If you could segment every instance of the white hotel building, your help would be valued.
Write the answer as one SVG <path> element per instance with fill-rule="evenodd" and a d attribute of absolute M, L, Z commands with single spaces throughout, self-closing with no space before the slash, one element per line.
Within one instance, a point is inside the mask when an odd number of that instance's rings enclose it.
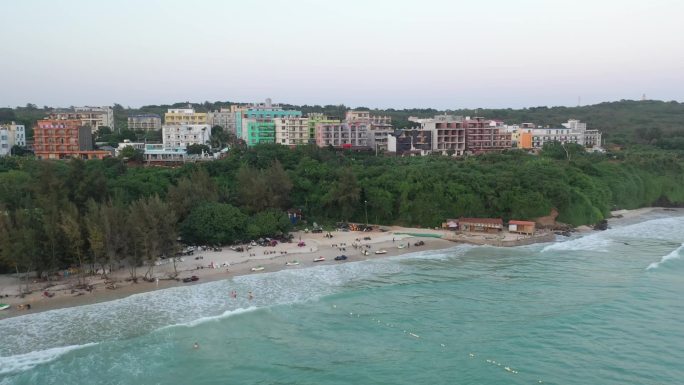
<path fill-rule="evenodd" d="M 188 148 L 186 147 L 192 144 L 203 144 L 208 145 L 210 141 L 211 131 L 211 127 L 207 124 L 181 124 L 179 125 L 164 125 L 162 128 L 163 147 L 167 149 Z"/>

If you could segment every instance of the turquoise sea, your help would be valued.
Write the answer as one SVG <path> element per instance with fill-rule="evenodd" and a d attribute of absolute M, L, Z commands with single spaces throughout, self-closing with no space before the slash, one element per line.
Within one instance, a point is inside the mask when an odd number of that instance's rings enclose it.
<path fill-rule="evenodd" d="M 619 221 L 608 230 L 559 239 L 557 243 L 511 248 L 456 246 L 447 250 L 416 253 L 400 257 L 262 274 L 141 294 L 115 301 L 0 320 L 0 384 L 540 384 L 683 384 L 684 376 L 684 217 L 678 212 L 658 211 L 637 222 Z M 228 296 L 233 288 L 241 295 L 237 300 Z M 252 302 L 245 297 L 250 290 L 256 295 Z"/>

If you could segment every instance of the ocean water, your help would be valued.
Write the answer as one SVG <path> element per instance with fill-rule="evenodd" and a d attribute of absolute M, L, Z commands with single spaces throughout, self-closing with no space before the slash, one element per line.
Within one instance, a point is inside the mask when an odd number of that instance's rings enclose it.
<path fill-rule="evenodd" d="M 608 230 L 569 238 L 557 243 L 511 248 L 459 246 L 443 251 L 421 252 L 394 258 L 267 273 L 137 295 L 115 301 L 0 320 L 0 384 L 494 384 L 683 384 L 684 376 L 684 218 L 677 213 L 658 212 L 637 223 L 623 222 Z M 238 290 L 239 299 L 229 298 L 229 291 Z M 254 300 L 245 298 L 248 291 L 254 292 Z"/>

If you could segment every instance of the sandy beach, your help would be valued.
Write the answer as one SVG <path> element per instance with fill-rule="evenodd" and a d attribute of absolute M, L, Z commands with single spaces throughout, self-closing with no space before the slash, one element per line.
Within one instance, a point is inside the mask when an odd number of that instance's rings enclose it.
<path fill-rule="evenodd" d="M 322 265 L 335 264 L 395 256 L 413 252 L 444 249 L 452 247 L 459 243 L 491 244 L 490 236 L 479 234 L 464 235 L 442 230 L 395 227 L 387 227 L 388 231 L 358 232 L 332 231 L 332 238 L 325 237 L 326 233 L 314 233 L 294 232 L 292 243 L 279 243 L 274 247 L 255 246 L 243 252 L 238 252 L 224 246 L 221 251 L 199 250 L 192 255 L 182 257 L 182 261 L 177 263 L 178 277 L 172 278 L 174 270 L 172 262 L 153 267 L 153 276 L 159 281 L 148 282 L 141 279 L 136 283 L 130 282 L 128 269 L 120 269 L 109 274 L 109 282 L 115 281 L 116 288 L 108 288 L 104 279 L 98 275 L 87 276 L 86 280 L 93 290 L 74 289 L 78 283 L 76 277 L 47 282 L 34 280 L 30 285 L 31 293 L 20 297 L 19 280 L 13 275 L 0 275 L 0 303 L 10 304 L 11 308 L 0 312 L 2 318 L 65 307 L 76 306 L 118 299 L 134 294 L 182 285 L 191 285 L 248 274 L 255 274 Z M 664 208 L 649 207 L 640 209 L 612 211 L 609 223 L 617 221 L 636 220 L 645 215 Z M 521 244 L 536 242 L 550 242 L 554 240 L 553 234 L 542 234 L 534 240 L 522 240 Z M 193 276 L 200 277 L 196 282 L 184 283 L 182 279 Z M 146 273 L 147 265 L 137 269 L 140 279 Z M 576 229 L 583 232 L 595 231 L 585 225 Z M 345 255 L 349 258 L 344 261 L 334 261 L 337 255 Z M 20 309 L 20 305 L 31 304 L 31 309 Z M 314 262 L 316 257 L 324 257 L 326 261 Z M 297 265 L 287 266 L 286 262 L 298 261 Z M 423 246 L 414 246 L 418 240 L 425 242 Z M 384 254 L 375 254 L 379 250 L 386 250 Z M 43 296 L 46 291 L 53 297 Z M 297 246 L 301 240 L 305 245 Z M 258 271 L 251 270 L 264 267 Z"/>
<path fill-rule="evenodd" d="M 136 284 L 127 279 L 131 276 L 126 268 L 109 273 L 109 282 L 115 281 L 116 288 L 107 288 L 105 280 L 98 275 L 88 276 L 86 280 L 93 290 L 74 289 L 78 282 L 76 277 L 48 282 L 34 280 L 30 285 L 31 293 L 20 297 L 18 279 L 12 275 L 0 275 L 0 303 L 10 304 L 11 308 L 0 312 L 0 318 L 4 318 L 36 312 L 113 300 L 134 294 L 177 286 L 198 284 L 248 274 L 310 267 L 316 265 L 335 264 L 394 256 L 413 252 L 444 249 L 455 246 L 455 242 L 433 237 L 443 232 L 430 230 L 393 227 L 391 231 L 357 232 L 334 231 L 331 238 L 325 237 L 326 233 L 313 233 L 295 232 L 291 243 L 279 243 L 274 247 L 255 246 L 243 252 L 238 252 L 224 246 L 221 251 L 198 250 L 192 255 L 185 256 L 175 265 L 179 273 L 177 279 L 172 279 L 174 269 L 172 263 L 155 266 L 152 274 L 158 281 L 149 282 L 139 279 Z M 197 282 L 185 283 L 181 279 L 193 276 L 200 277 Z M 345 255 L 349 258 L 344 261 L 333 260 L 338 255 Z M 138 268 L 138 275 L 143 276 L 148 266 Z M 20 309 L 20 305 L 31 304 L 30 309 Z M 314 262 L 316 257 L 324 257 L 326 261 Z M 297 265 L 287 266 L 286 262 L 297 261 Z M 420 240 L 425 243 L 421 246 L 414 246 Z M 387 253 L 376 254 L 381 249 Z M 305 245 L 297 246 L 301 240 Z M 44 292 L 53 297 L 45 297 Z M 402 234 L 410 231 L 412 235 Z M 251 270 L 262 267 L 259 271 Z"/>

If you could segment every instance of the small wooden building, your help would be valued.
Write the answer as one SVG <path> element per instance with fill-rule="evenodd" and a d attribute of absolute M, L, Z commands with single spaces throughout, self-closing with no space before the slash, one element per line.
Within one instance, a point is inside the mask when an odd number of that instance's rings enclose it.
<path fill-rule="evenodd" d="M 445 223 L 444 221 L 442 224 L 442 229 L 454 231 L 458 229 L 458 220 L 456 219 L 447 219 Z"/>
<path fill-rule="evenodd" d="M 469 232 L 473 232 L 496 233 L 503 231 L 503 220 L 500 218 L 460 218 L 458 222 L 459 228 L 462 231 Z"/>
<path fill-rule="evenodd" d="M 535 232 L 535 222 L 529 221 L 513 220 L 508 221 L 508 228 L 509 232 L 529 235 L 533 235 Z"/>

